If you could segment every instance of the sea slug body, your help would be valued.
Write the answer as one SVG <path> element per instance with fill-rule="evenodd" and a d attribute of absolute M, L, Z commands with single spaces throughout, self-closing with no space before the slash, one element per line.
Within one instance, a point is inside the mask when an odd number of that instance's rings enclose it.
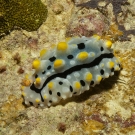
<path fill-rule="evenodd" d="M 22 94 L 24 98 L 26 105 L 32 105 L 36 106 L 47 107 L 57 103 L 62 99 L 66 99 L 71 97 L 75 95 L 79 95 L 85 91 L 90 89 L 91 85 L 93 88 L 95 85 L 100 83 L 100 81 L 110 76 L 114 75 L 114 71 L 120 70 L 120 64 L 119 59 L 116 58 L 113 53 L 113 50 L 111 49 L 112 43 L 111 41 L 103 40 L 99 36 L 95 35 L 89 38 L 84 36 L 80 38 L 81 37 L 75 37 L 66 39 L 66 41 L 58 43 L 56 47 L 50 50 L 44 50 L 46 49 L 41 50 L 40 55 L 40 59 L 33 60 L 32 66 L 34 70 L 34 73 L 27 75 L 26 74 L 24 86 L 22 86 L 23 91 Z"/>

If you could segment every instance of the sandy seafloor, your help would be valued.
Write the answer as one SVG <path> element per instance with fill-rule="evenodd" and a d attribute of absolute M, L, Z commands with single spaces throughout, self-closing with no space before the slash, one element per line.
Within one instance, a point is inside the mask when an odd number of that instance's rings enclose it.
<path fill-rule="evenodd" d="M 84 93 L 79 96 L 60 102 L 58 105 L 43 109 L 32 107 L 34 106 L 27 107 L 22 104 L 23 100 L 20 89 L 22 80 L 24 77 L 25 73 L 31 71 L 31 64 L 33 60 L 39 57 L 39 53 L 42 48 L 50 48 L 51 46 L 56 44 L 60 41 L 64 41 L 65 38 L 71 35 L 76 35 L 80 36 L 82 35 L 89 36 L 90 31 L 94 31 L 101 35 L 107 30 L 109 26 L 108 22 L 111 24 L 115 23 L 114 20 L 113 7 L 111 3 L 106 7 L 108 13 L 107 17 L 97 10 L 98 9 L 76 7 L 76 4 L 86 2 L 86 0 L 42 0 L 43 3 L 47 5 L 48 11 L 48 18 L 37 31 L 32 32 L 28 32 L 24 30 L 14 30 L 8 35 L 0 39 L 0 112 L 0 135 L 73 135 L 135 135 L 135 36 L 129 33 L 128 37 L 132 40 L 128 41 L 118 41 L 114 42 L 113 46 L 116 56 L 122 58 L 122 70 L 118 73 L 108 79 L 104 80 L 101 84 Z M 135 4 L 135 0 L 127 0 L 130 4 L 122 6 L 122 11 L 127 13 L 125 18 L 121 12 L 118 16 L 118 21 L 124 26 L 126 30 L 135 29 L 135 14 L 134 10 Z M 99 4 L 104 5 L 104 1 Z"/>

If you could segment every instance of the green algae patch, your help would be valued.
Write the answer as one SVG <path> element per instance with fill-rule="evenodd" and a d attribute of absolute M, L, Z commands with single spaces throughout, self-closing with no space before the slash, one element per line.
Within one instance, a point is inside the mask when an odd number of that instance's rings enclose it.
<path fill-rule="evenodd" d="M 16 27 L 18 27 L 28 31 L 34 31 L 38 29 L 42 23 L 46 20 L 47 16 L 47 7 L 39 0 L 0 0 L 0 36 L 7 34 L 11 31 Z"/>

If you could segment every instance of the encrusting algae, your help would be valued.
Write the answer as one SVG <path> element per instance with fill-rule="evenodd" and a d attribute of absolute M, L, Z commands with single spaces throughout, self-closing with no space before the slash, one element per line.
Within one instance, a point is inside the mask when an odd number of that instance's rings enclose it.
<path fill-rule="evenodd" d="M 39 0 L 1 0 L 0 3 L 0 37 L 4 36 L 4 35 L 9 33 L 11 31 L 16 27 L 18 27 L 24 29 L 28 31 L 33 31 L 38 29 L 42 23 L 46 20 L 48 11 L 45 5 Z"/>

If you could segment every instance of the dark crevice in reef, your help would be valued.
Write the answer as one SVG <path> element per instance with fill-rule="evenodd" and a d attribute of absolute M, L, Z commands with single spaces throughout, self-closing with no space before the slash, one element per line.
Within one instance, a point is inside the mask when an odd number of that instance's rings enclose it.
<path fill-rule="evenodd" d="M 96 9 L 106 16 L 107 18 L 107 11 L 105 11 L 107 6 L 111 3 L 113 7 L 113 12 L 115 17 L 115 21 L 118 26 L 119 30 L 123 32 L 123 34 L 124 35 L 120 36 L 119 40 L 122 41 L 128 41 L 131 39 L 127 36 L 131 34 L 134 35 L 135 35 L 135 29 L 127 30 L 125 29 L 124 25 L 119 24 L 117 17 L 119 13 L 122 13 L 122 15 L 124 14 L 121 6 L 128 5 L 129 5 L 131 4 L 127 1 L 129 0 L 91 0 L 85 3 L 82 3 L 77 5 L 79 8 L 79 6 L 82 7 Z M 99 2 L 101 2 L 104 1 L 106 2 L 106 5 L 102 7 L 100 5 L 99 7 Z M 130 13 L 127 11 L 126 11 L 126 12 Z"/>
<path fill-rule="evenodd" d="M 123 31 L 123 35 L 120 37 L 120 41 L 130 41 L 130 38 L 127 36 L 131 34 L 134 35 L 135 35 L 135 29 L 128 30 L 127 31 L 123 25 L 118 25 L 119 30 L 122 31 Z"/>

